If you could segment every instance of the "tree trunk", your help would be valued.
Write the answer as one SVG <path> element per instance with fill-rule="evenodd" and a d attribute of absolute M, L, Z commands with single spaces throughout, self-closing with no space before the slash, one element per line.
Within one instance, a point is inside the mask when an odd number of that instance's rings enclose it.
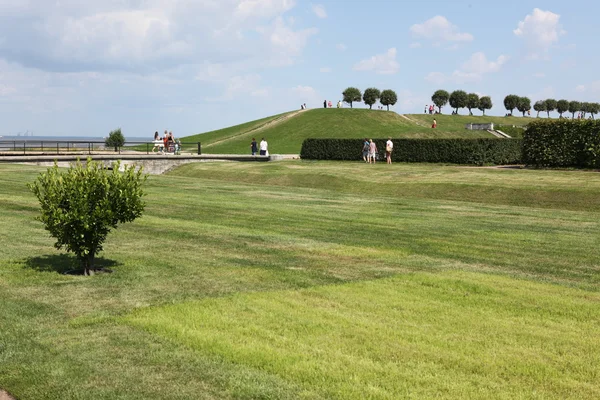
<path fill-rule="evenodd" d="M 389 111 L 389 105 L 387 105 L 387 111 Z"/>
<path fill-rule="evenodd" d="M 550 118 L 550 111 L 547 111 L 548 118 Z"/>
<path fill-rule="evenodd" d="M 485 116 L 485 109 L 483 109 L 483 116 Z"/>
<path fill-rule="evenodd" d="M 95 251 L 91 251 L 87 256 L 87 257 L 83 259 L 84 275 L 85 276 L 90 276 L 94 275 L 95 269 Z"/>
<path fill-rule="evenodd" d="M 353 108 L 353 104 L 351 101 L 350 104 L 351 108 Z"/>
<path fill-rule="evenodd" d="M 368 105 L 370 106 L 370 111 L 372 108 L 372 104 Z"/>
<path fill-rule="evenodd" d="M 537 111 L 537 115 L 536 118 L 539 118 L 540 111 Z"/>

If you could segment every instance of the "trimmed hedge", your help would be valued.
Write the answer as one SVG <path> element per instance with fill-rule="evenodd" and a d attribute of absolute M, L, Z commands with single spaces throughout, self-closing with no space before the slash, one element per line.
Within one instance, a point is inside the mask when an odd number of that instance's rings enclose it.
<path fill-rule="evenodd" d="M 447 163 L 477 165 L 486 165 L 491 164 L 502 165 L 520 163 L 521 157 L 521 140 L 515 139 L 391 139 L 394 143 L 394 150 L 392 154 L 392 160 L 398 162 L 410 162 Z M 302 159 L 323 160 L 362 160 L 362 148 L 364 140 L 358 139 L 306 139 L 303 143 L 300 155 Z M 386 139 L 374 139 L 379 151 L 379 158 L 384 159 Z"/>
<path fill-rule="evenodd" d="M 530 123 L 523 139 L 523 160 L 525 164 L 540 167 L 565 167 L 600 168 L 600 121 L 586 120 L 562 120 L 538 121 Z"/>

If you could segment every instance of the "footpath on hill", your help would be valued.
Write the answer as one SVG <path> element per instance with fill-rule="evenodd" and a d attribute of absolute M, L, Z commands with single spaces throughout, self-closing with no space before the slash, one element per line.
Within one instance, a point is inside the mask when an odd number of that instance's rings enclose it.
<path fill-rule="evenodd" d="M 209 144 L 203 145 L 203 148 L 207 148 L 226 142 L 234 140 L 241 136 L 247 135 L 251 133 L 256 133 L 272 127 L 282 123 L 292 118 L 307 110 L 299 110 L 283 115 L 264 124 L 244 131 L 232 136 L 228 137 L 224 139 L 213 142 Z"/>
<path fill-rule="evenodd" d="M 0 390 L 0 400 L 16 400 L 6 392 L 1 389 Z"/>

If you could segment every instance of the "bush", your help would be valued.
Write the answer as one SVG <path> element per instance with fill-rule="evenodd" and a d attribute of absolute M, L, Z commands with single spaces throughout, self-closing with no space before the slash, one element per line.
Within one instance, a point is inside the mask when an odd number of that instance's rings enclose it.
<path fill-rule="evenodd" d="M 528 165 L 540 167 L 565 167 L 600 168 L 600 121 L 586 120 L 560 120 L 535 121 L 529 124 L 523 140 L 523 161 Z"/>
<path fill-rule="evenodd" d="M 520 163 L 521 153 L 521 140 L 513 139 L 504 140 L 500 139 L 395 139 L 392 160 L 398 162 L 414 162 L 447 163 L 475 165 L 484 165 L 491 164 L 502 165 Z M 306 139 L 302 144 L 301 159 L 324 160 L 362 160 L 363 139 Z M 385 145 L 386 139 L 375 139 L 380 156 L 385 152 Z"/>
<path fill-rule="evenodd" d="M 122 133 L 120 128 L 110 132 L 108 137 L 105 139 L 105 143 L 106 147 L 114 147 L 116 152 L 117 150 L 118 152 L 118 148 L 123 146 L 125 143 L 125 138 Z"/>

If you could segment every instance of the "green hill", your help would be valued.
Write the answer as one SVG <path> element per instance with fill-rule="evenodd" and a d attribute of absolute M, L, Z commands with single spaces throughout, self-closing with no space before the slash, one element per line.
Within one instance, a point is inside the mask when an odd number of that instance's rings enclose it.
<path fill-rule="evenodd" d="M 493 117 L 437 115 L 438 129 L 431 129 L 432 115 L 402 115 L 392 112 L 363 109 L 316 109 L 302 112 L 293 112 L 263 119 L 224 129 L 187 137 L 184 141 L 202 141 L 203 152 L 217 154 L 240 153 L 248 153 L 250 141 L 253 137 L 259 140 L 264 137 L 269 143 L 270 153 L 291 154 L 298 154 L 305 138 L 386 138 L 492 138 L 492 134 L 482 131 L 469 131 L 464 128 L 466 123 L 490 123 L 512 125 L 523 125 L 530 120 L 516 117 Z"/>

